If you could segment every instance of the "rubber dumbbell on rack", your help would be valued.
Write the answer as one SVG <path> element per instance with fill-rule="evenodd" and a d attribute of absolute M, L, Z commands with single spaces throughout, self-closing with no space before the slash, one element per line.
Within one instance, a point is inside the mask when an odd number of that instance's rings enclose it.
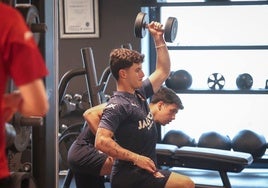
<path fill-rule="evenodd" d="M 67 115 L 76 110 L 76 104 L 73 99 L 72 95 L 68 94 L 65 94 L 64 98 L 63 99 L 61 104 L 60 105 L 60 117 L 65 117 L 63 116 Z"/>
<path fill-rule="evenodd" d="M 134 33 L 135 37 L 139 38 L 143 38 L 146 34 L 146 30 L 148 27 L 149 20 L 147 14 L 142 12 L 140 12 L 136 17 L 134 25 Z M 168 18 L 165 24 L 164 31 L 164 37 L 166 42 L 168 42 L 172 43 L 175 39 L 177 35 L 178 23 L 177 19 L 174 17 L 168 17 Z"/>
<path fill-rule="evenodd" d="M 76 110 L 81 111 L 85 111 L 86 109 L 83 104 L 83 99 L 82 101 L 83 96 L 81 94 L 75 93 L 77 94 L 74 94 L 73 98 L 75 102 L 76 106 Z"/>

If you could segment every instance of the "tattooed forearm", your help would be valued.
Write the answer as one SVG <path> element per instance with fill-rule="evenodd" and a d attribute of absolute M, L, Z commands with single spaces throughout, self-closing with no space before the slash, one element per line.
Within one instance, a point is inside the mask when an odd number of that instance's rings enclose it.
<path fill-rule="evenodd" d="M 112 139 L 113 137 L 113 135 L 111 131 L 101 129 L 97 131 L 95 144 L 96 148 L 100 150 L 110 156 L 121 160 L 131 161 L 135 161 L 137 154 L 132 152 L 128 150 L 123 148 Z"/>

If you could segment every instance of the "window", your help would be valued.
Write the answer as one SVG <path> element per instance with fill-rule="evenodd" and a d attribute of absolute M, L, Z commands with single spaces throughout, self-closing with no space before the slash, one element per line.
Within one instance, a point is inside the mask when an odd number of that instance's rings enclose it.
<path fill-rule="evenodd" d="M 169 124 L 161 127 L 161 135 L 164 136 L 170 129 L 181 130 L 197 141 L 200 135 L 206 132 L 215 131 L 224 135 L 228 135 L 232 139 L 240 130 L 247 129 L 251 130 L 264 135 L 267 141 L 268 137 L 268 128 L 267 124 L 268 120 L 267 114 L 268 108 L 268 95 L 250 94 L 178 94 L 182 101 L 185 108 L 179 111 L 176 117 L 176 119 Z"/>
<path fill-rule="evenodd" d="M 190 46 L 205 46 L 218 45 L 216 46 L 237 45 L 241 46 L 250 45 L 268 45 L 268 29 L 267 25 L 268 9 L 268 5 L 244 5 L 230 6 L 224 5 L 226 6 L 183 6 L 161 7 L 161 23 L 164 23 L 168 16 L 176 17 L 178 20 L 178 33 L 175 42 L 169 45 Z"/>
<path fill-rule="evenodd" d="M 229 3 L 220 5 L 188 3 L 175 6 L 168 6 L 168 2 L 164 6 L 160 7 L 161 23 L 165 22 L 168 16 L 172 16 L 178 18 L 178 33 L 174 43 L 168 43 L 172 65 L 170 70 L 175 71 L 181 69 L 187 70 L 192 75 L 192 84 L 188 91 L 177 92 L 186 108 L 178 112 L 177 119 L 161 129 L 162 137 L 168 131 L 172 129 L 182 130 L 198 141 L 199 136 L 204 132 L 215 131 L 227 135 L 231 138 L 239 131 L 243 129 L 249 129 L 264 135 L 268 140 L 268 128 L 267 124 L 268 120 L 266 113 L 268 110 L 268 92 L 265 88 L 268 77 L 268 29 L 266 21 L 268 16 L 268 4 L 256 4 L 253 2 L 246 4 L 233 4 Z M 225 84 L 223 90 L 227 92 L 214 94 L 209 88 L 207 82 L 208 76 L 213 73 L 219 73 L 223 75 L 225 79 Z M 236 84 L 236 78 L 243 73 L 249 73 L 253 79 L 253 84 L 252 89 L 240 92 Z"/>

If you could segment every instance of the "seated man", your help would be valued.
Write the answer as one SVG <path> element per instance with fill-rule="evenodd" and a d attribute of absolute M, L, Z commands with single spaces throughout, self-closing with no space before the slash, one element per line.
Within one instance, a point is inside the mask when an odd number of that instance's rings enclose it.
<path fill-rule="evenodd" d="M 95 177 L 100 177 L 106 175 L 110 175 L 113 163 L 113 158 L 101 152 L 94 147 L 95 136 L 102 113 L 106 103 L 105 103 L 89 109 L 84 113 L 84 117 L 87 122 L 89 126 L 81 133 L 71 147 L 68 154 L 68 161 L 71 169 L 75 175 L 75 179 L 77 188 L 88 187 L 86 186 L 98 187 L 104 187 L 104 181 Z M 154 118 L 154 121 L 162 125 L 166 125 L 175 119 L 175 115 L 177 114 L 178 110 L 184 108 L 180 99 L 174 91 L 165 87 L 161 87 L 158 92 L 154 94 L 151 101 L 149 106 Z M 92 184 L 94 180 L 94 186 Z"/>

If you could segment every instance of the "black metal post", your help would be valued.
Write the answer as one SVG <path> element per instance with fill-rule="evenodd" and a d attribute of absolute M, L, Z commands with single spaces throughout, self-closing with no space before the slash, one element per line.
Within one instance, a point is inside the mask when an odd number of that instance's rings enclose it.
<path fill-rule="evenodd" d="M 46 88 L 49 99 L 50 108 L 44 120 L 44 125 L 40 127 L 33 127 L 32 144 L 32 152 L 33 174 L 38 188 L 54 188 L 58 187 L 58 119 L 58 61 L 58 11 L 58 1 L 47 1 L 43 0 L 39 2 L 39 6 L 40 17 L 42 22 L 46 23 L 48 28 L 47 32 L 43 35 L 41 35 L 45 37 L 41 40 L 40 39 L 41 45 L 40 46 L 44 48 L 42 52 L 49 70 L 49 74 L 45 80 Z"/>
<path fill-rule="evenodd" d="M 96 71 L 94 59 L 92 48 L 88 47 L 86 48 L 82 48 L 81 51 L 84 68 L 85 68 L 87 73 L 86 76 L 87 88 L 89 93 L 89 97 L 90 97 L 89 101 L 91 101 L 92 106 L 95 106 L 102 103 L 100 99 L 98 85 Z"/>

